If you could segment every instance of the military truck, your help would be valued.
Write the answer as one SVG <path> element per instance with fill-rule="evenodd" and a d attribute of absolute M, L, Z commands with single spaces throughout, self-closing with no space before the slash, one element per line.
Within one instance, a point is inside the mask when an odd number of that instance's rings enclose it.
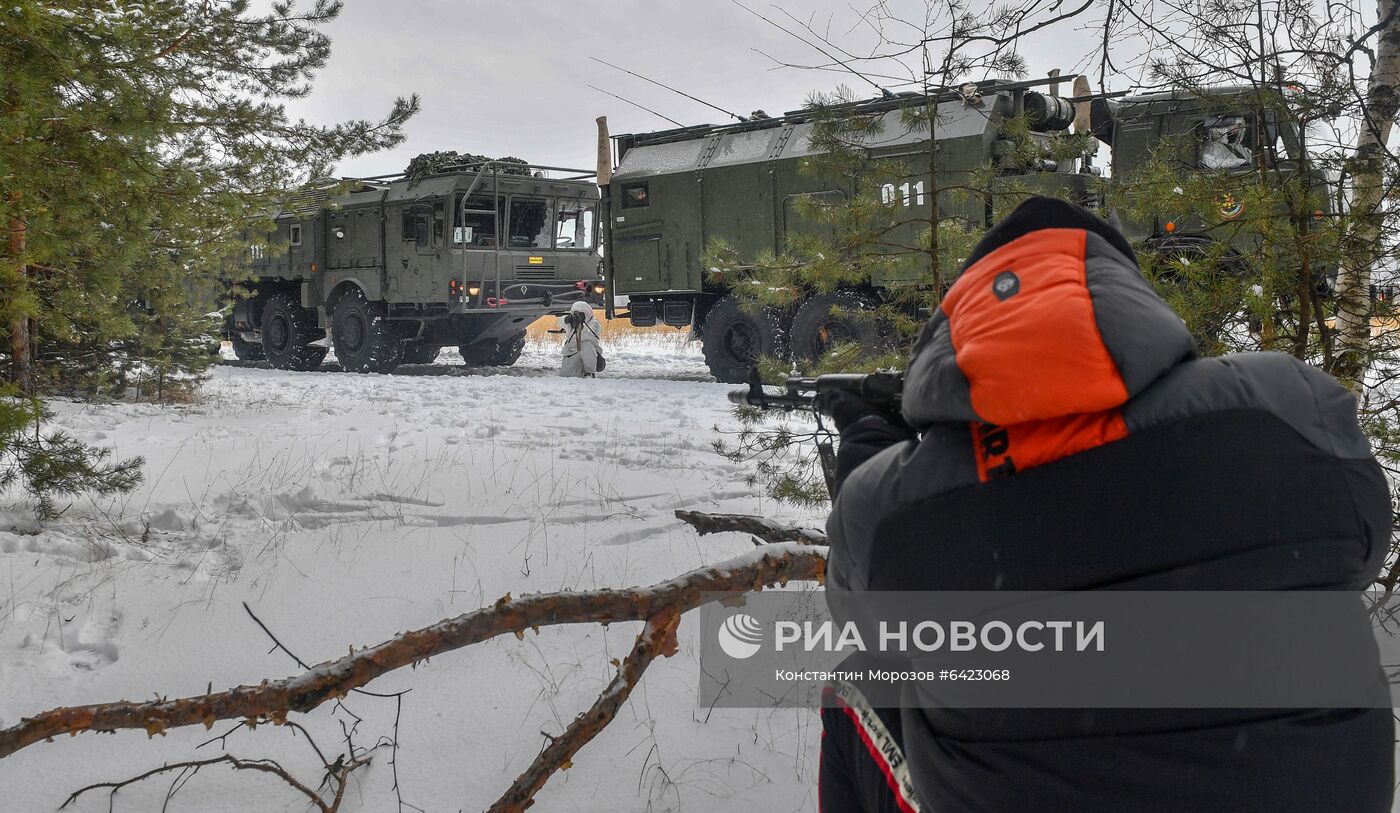
<path fill-rule="evenodd" d="M 814 123 L 809 111 L 793 111 L 779 117 L 615 136 L 616 168 L 606 165 L 601 142 L 599 159 L 606 211 L 605 252 L 609 316 L 627 317 L 636 325 L 690 326 L 701 342 L 708 367 L 717 380 L 741 384 L 756 357 L 764 355 L 815 357 L 836 337 L 849 338 L 861 332 L 843 312 L 872 307 L 891 286 L 910 285 L 914 280 L 877 277 L 862 286 L 829 294 L 809 294 L 791 311 L 744 310 L 720 278 L 700 267 L 709 240 L 720 236 L 745 259 L 766 250 L 780 253 L 788 236 L 817 226 L 799 217 L 794 203 L 809 196 L 837 199 L 852 193 L 838 182 L 798 172 L 802 159 L 815 153 L 809 139 Z M 1250 104 L 1258 89 L 1224 88 L 1206 98 L 1185 93 L 1127 97 L 1123 94 L 1089 94 L 1084 78 L 1076 82 L 1076 97 L 1066 98 L 1032 89 L 1068 80 L 1069 76 L 1027 81 L 971 83 L 933 98 L 904 93 L 848 105 L 850 115 L 882 117 L 881 134 L 864 141 L 874 159 L 901 158 L 908 174 L 879 180 L 883 202 L 908 209 L 908 221 L 926 220 L 930 214 L 928 128 L 902 125 L 900 110 L 914 104 L 934 104 L 940 215 L 990 226 L 993 196 L 1010 190 L 1056 193 L 1092 206 L 1102 203 L 1101 170 L 1091 158 L 1024 161 L 1025 152 L 1003 136 L 1003 122 L 1024 114 L 1032 144 L 1045 144 L 1056 131 L 1087 129 L 1112 148 L 1113 176 L 1127 174 L 1148 160 L 1150 151 L 1168 137 L 1196 138 L 1195 159 L 1208 168 L 1255 172 L 1263 140 L 1273 139 L 1297 156 L 1298 136 Z M 1206 226 L 1164 213 L 1149 223 L 1124 223 L 1131 238 L 1178 253 L 1193 253 L 1210 241 L 1234 239 Z M 983 196 L 958 195 L 948 190 L 973 186 L 983 190 Z M 614 297 L 627 296 L 626 309 L 613 309 Z M 1240 215 L 1223 206 L 1224 219 Z"/>
<path fill-rule="evenodd" d="M 448 167 L 422 178 L 396 175 L 318 183 L 295 196 L 277 216 L 266 246 L 256 246 L 244 257 L 246 279 L 238 284 L 253 295 L 236 297 L 225 329 L 239 359 L 266 359 L 275 369 L 306 370 L 318 368 L 331 346 L 346 371 L 385 373 L 402 363 L 431 363 L 444 346 L 458 346 L 466 365 L 513 365 L 524 347 L 526 326 L 542 315 L 565 313 L 575 300 L 599 305 L 604 291 L 598 249 L 598 188 L 591 171 L 492 161 L 476 165 Z"/>
<path fill-rule="evenodd" d="M 1279 119 L 1272 109 L 1260 109 L 1261 88 L 1243 85 L 1212 88 L 1209 94 L 1182 90 L 1160 92 L 1113 99 L 1098 97 L 1089 102 L 1093 133 L 1112 150 L 1114 176 L 1123 177 L 1142 165 L 1153 150 L 1168 147 L 1177 151 L 1175 158 L 1182 166 L 1246 177 L 1265 169 L 1285 176 L 1298 171 L 1305 140 L 1291 119 Z M 1252 249 L 1239 228 L 1252 214 L 1233 198 L 1225 195 L 1210 222 L 1176 212 L 1162 211 L 1146 222 L 1122 217 L 1120 225 L 1128 239 L 1142 242 L 1150 249 L 1168 246 L 1175 252 L 1193 244 L 1224 242 L 1241 255 Z M 1340 208 L 1338 178 L 1312 167 L 1314 188 L 1323 193 L 1317 217 L 1334 214 Z M 1302 90 L 1286 88 L 1285 100 L 1296 98 Z"/>

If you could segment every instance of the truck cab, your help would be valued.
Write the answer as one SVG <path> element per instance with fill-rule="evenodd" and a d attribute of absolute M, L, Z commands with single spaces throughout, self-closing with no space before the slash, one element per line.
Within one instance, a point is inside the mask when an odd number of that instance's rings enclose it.
<path fill-rule="evenodd" d="M 1095 99 L 1091 107 L 1092 128 L 1096 136 L 1112 150 L 1114 176 L 1121 180 L 1131 177 L 1163 149 L 1171 150 L 1176 161 L 1184 168 L 1236 178 L 1243 182 L 1256 180 L 1259 172 L 1273 172 L 1285 177 L 1304 171 L 1303 152 L 1306 146 L 1295 122 L 1289 116 L 1279 116 L 1265 98 L 1275 90 L 1250 86 L 1225 86 L 1202 91 L 1172 91 L 1126 97 L 1119 100 Z M 1122 222 L 1125 233 L 1131 240 L 1144 241 L 1193 235 L 1229 242 L 1236 231 L 1228 226 L 1250 215 L 1236 201 L 1222 199 L 1218 217 L 1200 218 L 1167 211 L 1147 220 L 1127 218 Z M 1333 184 L 1315 168 L 1313 183 L 1318 190 L 1328 190 Z M 1336 211 L 1332 195 L 1319 195 L 1324 215 Z M 1285 103 L 1300 93 L 1291 89 L 1284 91 Z"/>

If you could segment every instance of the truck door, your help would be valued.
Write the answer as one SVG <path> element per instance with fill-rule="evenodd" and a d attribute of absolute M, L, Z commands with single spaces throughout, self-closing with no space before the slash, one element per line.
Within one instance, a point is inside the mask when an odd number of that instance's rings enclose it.
<path fill-rule="evenodd" d="M 431 296 L 432 270 L 442 252 L 445 235 L 445 208 L 441 201 L 400 204 L 396 219 L 391 212 L 386 239 L 387 268 L 386 273 L 389 280 L 388 300 L 393 301 L 425 301 Z"/>
<path fill-rule="evenodd" d="M 651 208 L 651 187 L 653 179 L 621 183 L 614 191 L 615 208 L 611 250 L 613 254 L 610 264 L 615 292 L 621 294 L 653 292 L 664 290 L 669 287 L 663 280 L 663 269 L 661 259 L 662 224 Z"/>
<path fill-rule="evenodd" d="M 294 221 L 288 225 L 289 248 L 288 253 L 289 270 L 291 278 L 304 277 L 309 270 L 309 264 L 314 261 L 314 230 L 311 223 Z"/>
<path fill-rule="evenodd" d="M 616 289 L 622 293 L 654 292 L 665 289 L 662 279 L 661 256 L 661 234 L 659 224 L 647 224 L 642 226 L 615 231 L 613 238 L 613 273 L 617 276 Z"/>
<path fill-rule="evenodd" d="M 413 288 L 408 283 L 420 259 L 416 252 L 417 226 L 413 209 L 414 204 L 403 203 L 386 207 L 385 240 L 385 274 L 387 283 L 386 296 L 387 301 L 407 301 L 409 292 Z"/>
<path fill-rule="evenodd" d="M 1112 176 L 1117 179 L 1129 177 L 1150 160 L 1153 148 L 1161 141 L 1161 117 L 1140 109 L 1133 112 L 1138 115 L 1126 116 L 1116 122 L 1113 136 L 1112 151 Z M 1131 240 L 1141 240 L 1159 233 L 1161 225 L 1160 219 L 1154 216 L 1132 217 L 1124 210 L 1117 210 L 1121 230 Z"/>

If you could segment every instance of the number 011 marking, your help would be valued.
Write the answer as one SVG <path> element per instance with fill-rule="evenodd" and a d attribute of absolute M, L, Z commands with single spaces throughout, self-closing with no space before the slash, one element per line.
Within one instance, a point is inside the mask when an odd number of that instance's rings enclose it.
<path fill-rule="evenodd" d="M 883 184 L 881 188 L 881 199 L 883 204 L 891 205 L 897 202 L 901 205 L 907 207 L 912 205 L 919 206 L 925 205 L 926 201 L 925 182 L 921 180 L 912 184 L 905 182 L 897 187 L 892 183 Z"/>

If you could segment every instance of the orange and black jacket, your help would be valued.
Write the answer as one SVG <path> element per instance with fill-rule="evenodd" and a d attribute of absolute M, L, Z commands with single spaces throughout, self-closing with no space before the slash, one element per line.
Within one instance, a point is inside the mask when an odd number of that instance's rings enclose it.
<path fill-rule="evenodd" d="M 1373 581 L 1388 548 L 1391 517 L 1386 480 L 1357 424 L 1355 398 L 1326 374 L 1284 354 L 1258 353 L 1198 359 L 1190 332 L 1142 277 L 1128 243 L 1107 223 L 1070 204 L 1037 197 L 1024 204 L 985 237 L 917 342 L 906 377 L 902 414 L 921 438 L 888 443 L 846 474 L 830 517 L 830 591 L 1363 589 Z M 1389 811 L 1394 770 L 1391 710 L 1221 709 L 1011 710 L 908 707 L 899 712 L 903 755 L 925 811 L 988 811 Z M 854 456 L 882 444 L 879 426 L 860 421 L 843 440 Z"/>

